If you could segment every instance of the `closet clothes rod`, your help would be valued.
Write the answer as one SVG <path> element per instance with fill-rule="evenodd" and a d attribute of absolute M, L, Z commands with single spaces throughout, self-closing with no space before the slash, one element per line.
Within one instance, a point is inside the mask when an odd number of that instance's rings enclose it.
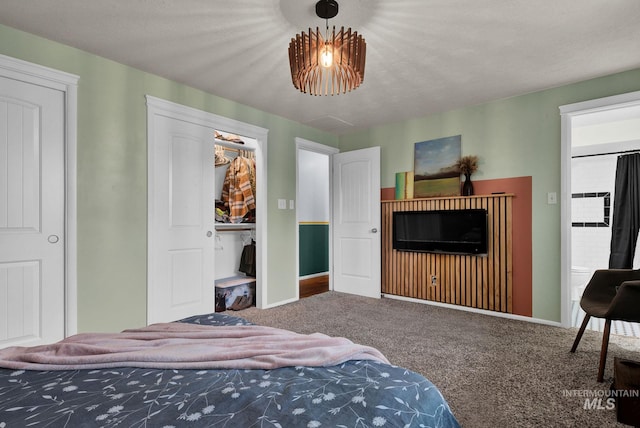
<path fill-rule="evenodd" d="M 572 159 L 579 158 L 592 157 L 610 155 L 617 155 L 621 156 L 627 154 L 629 154 L 640 153 L 639 149 L 633 149 L 631 150 L 625 150 L 609 152 L 599 153 L 580 155 L 576 155 L 571 157 Z"/>
<path fill-rule="evenodd" d="M 246 149 L 241 149 L 229 147 L 223 145 L 215 144 L 221 147 L 226 151 L 236 152 L 247 151 Z"/>
<path fill-rule="evenodd" d="M 221 140 L 216 139 L 214 143 L 216 147 L 220 147 L 226 151 L 238 152 L 241 151 L 254 152 L 255 148 L 250 148 L 242 144 Z"/>
<path fill-rule="evenodd" d="M 221 147 L 225 151 L 234 152 L 244 156 L 242 157 L 253 158 L 255 157 L 254 150 L 235 148 L 229 147 L 224 145 L 216 144 L 217 145 Z"/>
<path fill-rule="evenodd" d="M 230 228 L 216 229 L 216 233 L 232 232 L 236 232 L 240 231 L 245 232 L 251 231 L 254 229 L 243 228 L 237 227 L 239 228 Z"/>

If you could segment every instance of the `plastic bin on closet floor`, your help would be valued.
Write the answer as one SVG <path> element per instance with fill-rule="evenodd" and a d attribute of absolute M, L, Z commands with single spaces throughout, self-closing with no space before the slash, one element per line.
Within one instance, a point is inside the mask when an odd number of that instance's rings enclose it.
<path fill-rule="evenodd" d="M 256 278 L 247 276 L 234 276 L 215 280 L 215 312 L 221 312 L 228 309 L 235 310 L 243 309 L 249 306 L 255 306 L 256 284 Z M 239 307 L 234 307 L 234 302 L 240 297 L 245 297 L 240 302 Z"/>

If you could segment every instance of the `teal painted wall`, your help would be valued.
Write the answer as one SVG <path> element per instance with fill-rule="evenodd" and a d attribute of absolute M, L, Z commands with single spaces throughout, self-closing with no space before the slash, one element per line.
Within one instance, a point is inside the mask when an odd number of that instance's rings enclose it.
<path fill-rule="evenodd" d="M 329 271 L 329 224 L 299 224 L 299 232 L 300 276 L 304 276 L 327 272 Z"/>
<path fill-rule="evenodd" d="M 560 321 L 560 205 L 547 205 L 547 192 L 557 192 L 560 196 L 561 146 L 559 106 L 629 92 L 640 90 L 640 69 L 547 90 L 460 109 L 426 117 L 377 127 L 340 137 L 340 150 L 345 151 L 374 146 L 381 146 L 381 187 L 395 186 L 395 172 L 412 171 L 414 143 L 421 141 L 460 134 L 462 138 L 462 155 L 477 154 L 480 159 L 479 170 L 474 176 L 476 180 L 525 176 L 532 176 L 533 232 L 533 317 L 553 321 Z"/>
<path fill-rule="evenodd" d="M 295 298 L 298 279 L 294 271 L 296 224 L 294 210 L 277 210 L 277 198 L 295 199 L 295 138 L 300 137 L 330 146 L 337 146 L 337 137 L 280 117 L 266 113 L 76 49 L 4 26 L 0 25 L 0 54 L 5 55 L 79 75 L 78 110 L 77 180 L 78 184 L 78 326 L 80 331 L 117 331 L 146 324 L 147 189 L 146 94 L 269 129 L 267 149 L 268 173 L 267 217 L 268 221 L 268 304 Z"/>

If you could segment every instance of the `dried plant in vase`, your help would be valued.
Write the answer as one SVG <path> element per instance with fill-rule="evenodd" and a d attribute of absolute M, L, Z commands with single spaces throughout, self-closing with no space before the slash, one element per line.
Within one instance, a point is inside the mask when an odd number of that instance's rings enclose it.
<path fill-rule="evenodd" d="M 477 171 L 478 167 L 478 157 L 474 155 L 469 155 L 461 157 L 457 160 L 455 166 L 460 172 L 460 173 L 465 175 L 465 181 L 462 187 L 462 196 L 470 196 L 474 194 L 473 187 L 471 180 L 471 174 Z"/>
<path fill-rule="evenodd" d="M 466 176 L 471 174 L 477 171 L 478 167 L 478 156 L 473 155 L 470 155 L 459 158 L 456 163 L 455 166 L 460 172 Z"/>

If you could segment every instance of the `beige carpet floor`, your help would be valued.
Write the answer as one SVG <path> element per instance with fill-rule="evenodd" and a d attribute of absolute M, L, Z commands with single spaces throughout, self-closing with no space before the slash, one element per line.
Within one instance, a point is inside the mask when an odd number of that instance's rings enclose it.
<path fill-rule="evenodd" d="M 289 329 L 301 333 L 321 332 L 329 335 L 346 337 L 357 343 L 376 347 L 394 364 L 421 373 L 440 389 L 463 427 L 607 427 L 628 426 L 616 423 L 616 410 L 585 408 L 585 394 L 603 394 L 609 389 L 613 375 L 613 357 L 618 357 L 640 361 L 640 338 L 612 335 L 609 350 L 604 383 L 596 382 L 601 340 L 601 333 L 587 330 L 576 353 L 568 352 L 578 330 L 555 327 L 387 298 L 374 299 L 333 292 L 327 292 L 271 309 L 261 310 L 254 307 L 228 314 L 240 316 L 257 324 Z"/>

